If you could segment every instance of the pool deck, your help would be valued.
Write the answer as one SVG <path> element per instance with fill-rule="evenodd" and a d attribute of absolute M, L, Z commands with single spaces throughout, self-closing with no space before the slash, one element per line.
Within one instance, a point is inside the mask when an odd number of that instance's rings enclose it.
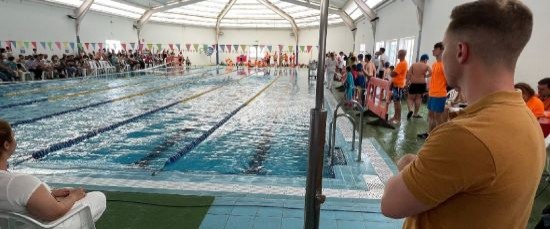
<path fill-rule="evenodd" d="M 136 178 L 131 172 L 121 178 L 112 178 L 83 173 L 74 176 L 36 175 L 42 180 L 54 186 L 81 186 L 89 189 L 154 193 L 165 193 L 187 195 L 207 195 L 216 197 L 200 228 L 303 228 L 305 177 L 278 177 L 242 175 L 191 174 L 173 172 L 161 173 L 154 176 L 147 175 Z M 362 150 L 362 162 L 356 162 L 357 150 L 351 151 L 353 128 L 349 122 L 340 120 L 337 124 L 337 135 L 336 146 L 343 148 L 347 165 L 335 165 L 333 169 L 335 178 L 323 178 L 323 194 L 327 196 L 327 200 L 322 206 L 320 228 L 401 228 L 404 220 L 395 220 L 384 217 L 380 212 L 380 201 L 386 181 L 397 171 L 392 160 L 373 139 L 363 139 Z M 330 91 L 325 90 L 325 106 L 331 111 L 336 105 L 336 100 Z M 327 119 L 331 120 L 332 113 Z"/>

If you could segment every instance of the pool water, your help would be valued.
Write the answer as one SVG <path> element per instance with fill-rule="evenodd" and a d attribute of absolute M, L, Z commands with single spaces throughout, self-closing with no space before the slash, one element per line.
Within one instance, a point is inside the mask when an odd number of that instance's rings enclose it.
<path fill-rule="evenodd" d="M 243 174 L 262 176 L 306 177 L 309 122 L 309 111 L 314 105 L 315 89 L 313 83 L 308 81 L 306 71 L 292 69 L 236 71 L 211 67 L 189 71 L 179 74 L 151 74 L 119 78 L 99 78 L 6 85 L 0 86 L 0 108 L 0 117 L 16 125 L 14 128 L 18 142 L 18 148 L 11 161 L 12 169 L 44 174 L 77 173 L 84 170 L 116 177 L 118 171 L 133 171 L 139 173 Z M 29 105 L 16 104 L 37 100 Z"/>

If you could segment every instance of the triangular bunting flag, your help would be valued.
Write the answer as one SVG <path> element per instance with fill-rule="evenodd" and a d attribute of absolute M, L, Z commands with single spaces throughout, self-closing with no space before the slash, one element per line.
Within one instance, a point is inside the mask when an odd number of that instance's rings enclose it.
<path fill-rule="evenodd" d="M 17 42 L 17 47 L 18 45 L 21 49 L 24 45 L 25 44 L 21 41 L 17 41 L 16 44 Z"/>
<path fill-rule="evenodd" d="M 203 44 L 203 49 L 204 53 L 206 53 L 208 49 L 208 44 Z"/>
<path fill-rule="evenodd" d="M 55 44 L 58 49 L 61 50 L 61 42 L 56 41 Z"/>
<path fill-rule="evenodd" d="M 162 44 L 157 44 L 157 49 L 159 52 L 162 48 Z"/>
<path fill-rule="evenodd" d="M 195 52 L 199 52 L 198 51 L 199 44 L 193 44 L 193 46 L 195 50 Z"/>
<path fill-rule="evenodd" d="M 304 51 L 305 46 L 300 46 L 300 47 L 301 52 L 305 52 Z"/>
<path fill-rule="evenodd" d="M 99 42 L 101 43 L 98 43 L 99 49 L 102 50 L 103 48 L 103 43 Z"/>
<path fill-rule="evenodd" d="M 179 43 L 177 44 L 176 45 L 177 49 L 180 51 L 181 51 L 181 47 Z"/>
<path fill-rule="evenodd" d="M 244 45 L 241 45 L 241 48 L 242 52 L 246 52 L 246 47 L 248 46 Z"/>
<path fill-rule="evenodd" d="M 83 50 L 83 46 L 82 43 L 77 43 L 78 50 Z"/>
<path fill-rule="evenodd" d="M 309 53 L 311 51 L 312 47 L 313 46 L 309 45 L 306 47 L 307 52 Z"/>
<path fill-rule="evenodd" d="M 283 50 L 283 45 L 278 45 L 279 47 L 279 52 L 282 52 Z"/>
<path fill-rule="evenodd" d="M 239 45 L 233 45 L 233 48 L 235 52 L 238 52 Z"/>
<path fill-rule="evenodd" d="M 186 44 L 186 49 L 188 53 L 190 50 L 191 44 Z"/>
<path fill-rule="evenodd" d="M 61 42 L 63 43 L 63 47 L 64 49 L 68 49 L 69 44 L 67 43 L 69 42 Z"/>
<path fill-rule="evenodd" d="M 270 53 L 271 53 L 272 49 L 272 45 L 268 45 L 267 47 Z"/>
<path fill-rule="evenodd" d="M 37 47 L 37 42 L 35 41 L 33 41 L 31 42 L 33 49 L 36 49 Z"/>
<path fill-rule="evenodd" d="M 152 51 L 153 44 L 149 43 L 148 42 L 147 46 L 150 51 Z"/>
<path fill-rule="evenodd" d="M 122 49 L 126 51 L 127 50 L 126 46 L 128 45 L 125 43 L 121 43 L 121 45 Z"/>
<path fill-rule="evenodd" d="M 265 46 L 266 45 L 260 45 L 260 52 L 263 51 L 263 50 Z"/>
<path fill-rule="evenodd" d="M 71 42 L 69 43 L 72 50 L 74 51 L 75 43 L 73 42 Z"/>
<path fill-rule="evenodd" d="M 42 42 L 44 41 L 40 42 L 42 49 L 44 49 L 45 51 L 46 47 L 46 42 Z"/>
<path fill-rule="evenodd" d="M 49 42 L 47 43 L 50 50 L 52 50 L 52 46 L 53 42 Z"/>
<path fill-rule="evenodd" d="M 24 43 L 25 48 L 28 49 L 30 44 L 30 42 L 26 41 Z"/>
<path fill-rule="evenodd" d="M 168 44 L 170 49 L 173 50 L 174 50 L 173 45 L 174 44 L 169 43 L 171 44 Z"/>
<path fill-rule="evenodd" d="M 132 42 L 130 44 L 131 49 L 134 50 L 135 50 L 135 44 L 136 43 Z"/>
<path fill-rule="evenodd" d="M 96 43 L 91 43 L 93 51 L 94 50 L 96 50 Z"/>
<path fill-rule="evenodd" d="M 231 53 L 231 49 L 232 47 L 229 43 L 227 46 L 226 44 L 226 49 L 227 49 L 229 53 Z"/>
<path fill-rule="evenodd" d="M 288 48 L 289 52 L 293 52 L 293 46 L 288 46 Z"/>
<path fill-rule="evenodd" d="M 220 45 L 222 52 L 225 52 L 225 47 L 227 46 L 223 45 Z"/>

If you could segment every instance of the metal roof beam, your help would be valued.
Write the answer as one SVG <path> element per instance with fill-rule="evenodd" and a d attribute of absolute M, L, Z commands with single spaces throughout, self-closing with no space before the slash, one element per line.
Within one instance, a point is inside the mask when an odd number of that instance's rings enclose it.
<path fill-rule="evenodd" d="M 291 24 L 294 34 L 295 34 L 296 42 L 298 41 L 298 27 L 294 19 L 288 14 L 272 3 L 270 1 L 266 0 L 256 0 L 267 7 L 280 16 L 287 20 Z"/>
<path fill-rule="evenodd" d="M 366 3 L 361 0 L 354 0 L 354 1 L 358 7 L 369 20 L 372 20 L 376 18 L 377 16 L 376 12 L 373 11 Z"/>
<path fill-rule="evenodd" d="M 152 8 L 145 11 L 144 13 L 138 20 L 135 24 L 136 28 L 141 29 L 143 25 L 147 23 L 152 15 L 155 13 L 163 12 L 172 9 L 192 4 L 204 1 L 205 0 L 179 0 L 177 1 L 171 2 L 164 5 Z"/>

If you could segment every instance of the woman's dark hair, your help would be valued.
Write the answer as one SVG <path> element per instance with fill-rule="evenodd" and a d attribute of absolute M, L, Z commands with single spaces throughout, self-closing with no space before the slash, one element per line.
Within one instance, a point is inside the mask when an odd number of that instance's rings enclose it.
<path fill-rule="evenodd" d="M 352 70 L 350 66 L 347 66 L 346 69 L 347 72 L 351 72 Z"/>
<path fill-rule="evenodd" d="M 514 85 L 515 90 L 516 89 L 520 89 L 521 91 L 527 95 L 527 98 L 530 98 L 535 95 L 535 92 L 533 88 L 527 84 L 525 83 L 518 83 Z"/>
<path fill-rule="evenodd" d="M 6 141 L 7 142 L 11 142 L 15 139 L 13 139 L 12 129 L 10 125 L 7 121 L 0 119 L 0 150 Z"/>

